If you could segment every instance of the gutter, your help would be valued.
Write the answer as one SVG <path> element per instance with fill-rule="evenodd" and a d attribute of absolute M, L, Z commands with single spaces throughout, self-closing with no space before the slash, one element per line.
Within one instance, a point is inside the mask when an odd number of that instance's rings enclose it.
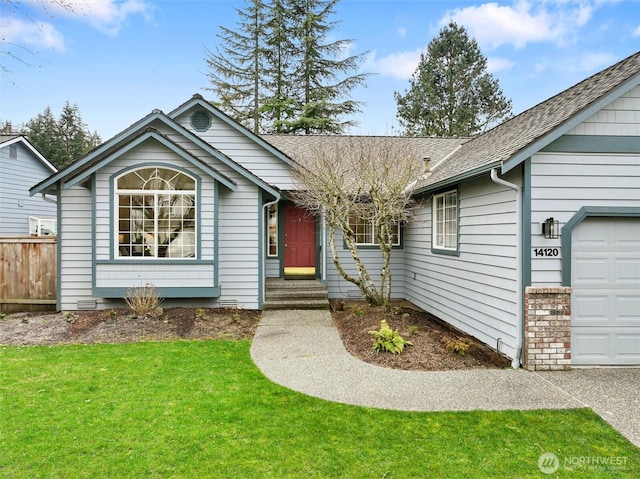
<path fill-rule="evenodd" d="M 58 203 L 56 199 L 48 198 L 46 195 L 46 193 L 41 193 L 42 199 L 47 202 L 49 203 L 56 204 Z"/>
<path fill-rule="evenodd" d="M 516 352 L 515 357 L 512 361 L 512 366 L 515 370 L 521 366 L 521 361 L 524 351 L 523 344 L 524 346 L 523 310 L 524 306 L 523 301 L 522 280 L 522 276 L 519 272 L 516 276 L 516 287 L 517 291 L 516 304 L 517 311 L 516 330 Z M 516 192 L 516 216 L 520 224 L 522 221 L 522 210 L 521 187 L 513 183 L 507 181 L 498 177 L 498 168 L 492 168 L 490 174 L 491 180 L 495 183 L 510 188 Z M 517 235 L 516 265 L 522 265 L 523 251 L 523 238 L 521 232 L 522 228 L 520 225 L 520 231 Z"/>

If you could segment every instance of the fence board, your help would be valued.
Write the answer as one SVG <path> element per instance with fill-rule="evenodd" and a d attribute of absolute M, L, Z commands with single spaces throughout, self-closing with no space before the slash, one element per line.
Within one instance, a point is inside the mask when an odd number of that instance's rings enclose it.
<path fill-rule="evenodd" d="M 21 311 L 48 310 L 55 309 L 56 301 L 56 283 L 57 263 L 56 248 L 57 238 L 53 236 L 36 237 L 28 236 L 26 237 L 0 237 L 0 311 L 6 312 Z"/>

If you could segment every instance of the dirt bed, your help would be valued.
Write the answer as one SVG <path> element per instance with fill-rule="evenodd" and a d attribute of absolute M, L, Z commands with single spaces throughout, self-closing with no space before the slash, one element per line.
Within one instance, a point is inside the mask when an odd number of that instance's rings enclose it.
<path fill-rule="evenodd" d="M 129 309 L 71 312 L 43 313 L 16 313 L 5 316 L 0 322 L 0 345 L 44 345 L 67 344 L 122 343 L 144 341 L 161 341 L 185 339 L 201 340 L 214 339 L 252 339 L 260 317 L 260 311 L 221 309 L 167 308 L 149 316 L 135 317 Z M 428 314 L 411 307 L 393 307 L 390 311 L 357 304 L 348 307 L 343 311 L 332 311 L 333 318 L 347 350 L 356 357 L 364 361 L 385 367 L 410 370 L 438 370 L 509 367 L 508 360 L 483 344 L 455 331 Z M 373 338 L 369 331 L 378 330 L 383 318 L 407 340 L 413 343 L 401 354 L 377 352 L 373 349 Z M 452 345 L 461 343 L 469 344 L 463 355 L 450 350 L 445 343 Z"/>
<path fill-rule="evenodd" d="M 492 368 L 505 368 L 510 366 L 510 361 L 487 346 L 471 337 L 453 329 L 433 316 L 410 307 L 393 307 L 388 312 L 382 307 L 369 307 L 365 305 L 354 305 L 342 311 L 333 311 L 333 317 L 346 348 L 354 356 L 364 361 L 385 367 L 408 370 L 442 370 Z M 402 354 L 395 354 L 378 352 L 373 349 L 373 337 L 368 331 L 379 330 L 383 319 L 406 340 L 411 342 L 413 346 L 406 346 Z M 463 354 L 449 348 L 469 344 Z"/>
<path fill-rule="evenodd" d="M 249 339 L 253 337 L 260 315 L 259 311 L 215 309 L 168 308 L 145 317 L 136 317 L 127 309 L 57 313 L 14 313 L 0 321 L 0 344 L 13 345 L 89 344 L 94 343 L 122 343 L 144 341 L 161 341 L 183 339 Z"/>

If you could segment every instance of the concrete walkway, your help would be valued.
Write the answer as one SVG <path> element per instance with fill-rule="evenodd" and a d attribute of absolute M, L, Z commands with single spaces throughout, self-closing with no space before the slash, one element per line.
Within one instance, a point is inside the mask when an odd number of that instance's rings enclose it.
<path fill-rule="evenodd" d="M 539 374 L 521 370 L 473 370 L 428 372 L 395 370 L 368 364 L 353 357 L 345 349 L 328 311 L 291 310 L 264 311 L 250 349 L 252 358 L 261 371 L 273 382 L 302 393 L 328 400 L 348 404 L 378 408 L 412 411 L 432 411 L 557 409 L 591 407 L 616 427 L 635 444 L 640 446 L 640 410 L 637 396 L 625 393 L 622 399 L 607 409 L 610 415 L 603 415 L 603 410 L 596 402 L 610 405 L 606 398 L 613 392 L 599 387 L 590 395 L 581 391 L 587 378 L 565 372 Z M 608 369 L 607 379 L 625 370 L 632 381 L 628 388 L 637 392 L 640 386 L 640 369 Z M 621 379 L 621 385 L 629 378 Z"/>

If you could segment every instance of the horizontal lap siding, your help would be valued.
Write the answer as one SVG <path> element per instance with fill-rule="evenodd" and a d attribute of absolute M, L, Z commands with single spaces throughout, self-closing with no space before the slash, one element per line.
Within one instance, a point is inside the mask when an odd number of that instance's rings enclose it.
<path fill-rule="evenodd" d="M 531 265 L 533 286 L 561 286 L 561 258 L 560 239 L 545 239 L 541 234 L 541 224 L 548 216 L 558 220 L 561 226 L 570 220 L 580 208 L 587 206 L 640 206 L 640 155 L 543 153 L 533 156 L 531 163 L 531 218 L 532 238 Z M 551 258 L 537 258 L 533 253 L 534 248 L 558 248 L 559 256 Z"/>
<path fill-rule="evenodd" d="M 445 321 L 494 347 L 501 341 L 500 351 L 512 357 L 516 354 L 517 288 L 518 281 L 517 254 L 518 245 L 517 230 L 516 193 L 502 186 L 494 185 L 487 176 L 483 181 L 474 181 L 459 186 L 459 245 L 460 255 L 456 257 L 431 253 L 431 201 L 425 201 L 414 220 L 408 225 L 405 240 L 405 266 L 406 272 L 405 295 L 408 300 Z M 509 176 L 508 181 L 517 181 Z"/>
<path fill-rule="evenodd" d="M 327 285 L 330 298 L 362 298 L 361 293 L 356 285 L 343 279 L 333 264 L 333 257 L 327 240 Z M 392 299 L 399 299 L 404 297 L 404 250 L 400 248 L 394 248 L 391 253 Z M 378 247 L 359 250 L 360 257 L 377 288 L 380 283 L 380 273 L 382 265 L 382 255 Z M 352 276 L 358 277 L 358 273 L 353 259 L 348 249 L 344 246 L 342 234 L 337 231 L 335 239 L 342 266 Z"/>
<path fill-rule="evenodd" d="M 22 144 L 16 143 L 0 148 L 0 235 L 29 235 L 29 216 L 43 217 L 56 219 L 57 214 L 56 205 L 43 200 L 40 195 L 31 197 L 29 193 L 30 188 L 50 176 L 51 171 L 47 168 L 28 150 Z M 15 145 L 17 158 L 10 158 L 10 147 Z"/>
<path fill-rule="evenodd" d="M 212 287 L 214 273 L 212 264 L 156 264 L 142 265 L 139 261 L 134 264 L 98 264 L 96 270 L 96 283 L 99 287 L 110 288 L 120 288 L 125 284 L 135 287 L 151 284 L 159 288 L 172 288 L 177 286 L 194 287 Z"/>
<path fill-rule="evenodd" d="M 636 137 L 640 136 L 640 86 L 636 86 L 630 91 L 599 111 L 590 118 L 573 129 L 569 134 L 578 135 L 600 135 L 629 136 Z"/>
<path fill-rule="evenodd" d="M 178 123 L 203 139 L 259 178 L 271 185 L 284 190 L 292 189 L 294 185 L 289 165 L 284 162 L 265 149 L 258 145 L 238 131 L 217 118 L 212 118 L 212 125 L 206 132 L 199 132 L 194 130 L 190 122 L 191 111 L 175 119 Z"/>
<path fill-rule="evenodd" d="M 80 187 L 74 187 L 68 190 L 62 190 L 59 200 L 61 204 L 61 230 L 58 238 L 60 278 L 59 285 L 60 290 L 59 305 L 61 310 L 76 310 L 78 301 L 92 299 L 92 258 L 93 250 L 91 240 L 92 217 L 91 204 L 91 193 L 87 189 Z"/>
<path fill-rule="evenodd" d="M 255 186 L 247 184 L 246 180 L 237 179 L 239 186 L 237 191 L 231 192 L 225 189 L 220 190 L 219 229 L 219 269 L 221 292 L 221 301 L 237 301 L 239 307 L 251 309 L 257 309 L 259 305 L 259 239 L 260 235 L 258 221 L 260 208 L 258 190 Z"/>

